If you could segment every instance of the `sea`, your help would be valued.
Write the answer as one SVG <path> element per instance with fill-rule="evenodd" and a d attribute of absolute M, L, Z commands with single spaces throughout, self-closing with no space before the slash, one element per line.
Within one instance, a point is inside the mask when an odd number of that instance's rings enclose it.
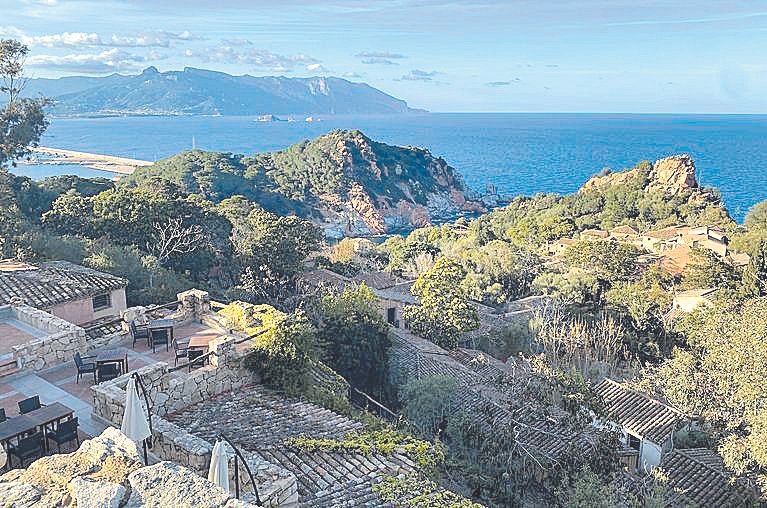
<path fill-rule="evenodd" d="M 619 170 L 630 167 L 642 160 L 652 160 L 678 153 L 689 153 L 695 161 L 701 183 L 721 189 L 725 204 L 735 219 L 741 221 L 751 206 L 767 198 L 767 115 L 545 114 L 511 113 L 507 114 L 432 113 L 426 114 L 379 116 L 318 116 L 320 121 L 260 122 L 254 117 L 121 117 L 53 119 L 41 142 L 44 146 L 155 161 L 192 148 L 247 154 L 281 149 L 303 140 L 314 138 L 335 129 L 359 129 L 374 140 L 396 145 L 425 147 L 460 171 L 468 185 L 481 191 L 491 184 L 505 195 L 530 195 L 541 192 L 570 193 L 576 191 L 589 177 L 605 168 Z M 86 177 L 113 175 L 79 166 L 49 165 L 20 165 L 12 171 L 37 179 L 58 174 L 75 174 Z"/>

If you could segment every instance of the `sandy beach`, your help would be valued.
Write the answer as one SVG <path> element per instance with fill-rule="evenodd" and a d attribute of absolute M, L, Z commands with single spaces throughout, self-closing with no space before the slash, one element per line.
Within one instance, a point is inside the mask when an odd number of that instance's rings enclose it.
<path fill-rule="evenodd" d="M 136 168 L 150 165 L 154 163 L 149 161 L 75 151 L 48 147 L 38 147 L 33 149 L 33 153 L 47 156 L 44 158 L 36 157 L 27 162 L 37 164 L 71 164 L 80 165 L 94 169 L 124 175 L 129 175 L 133 173 Z"/>

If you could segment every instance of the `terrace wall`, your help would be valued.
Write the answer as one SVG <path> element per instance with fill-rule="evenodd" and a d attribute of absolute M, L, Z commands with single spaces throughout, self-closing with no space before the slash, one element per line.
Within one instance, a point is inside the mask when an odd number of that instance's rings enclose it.
<path fill-rule="evenodd" d="M 145 386 L 152 408 L 153 446 L 151 453 L 159 460 L 168 460 L 190 468 L 203 476 L 207 475 L 213 444 L 191 434 L 182 428 L 166 420 L 163 416 L 208 399 L 216 395 L 254 382 L 255 378 L 251 372 L 241 367 L 241 358 L 234 348 L 236 336 L 224 336 L 211 342 L 211 364 L 199 368 L 186 375 L 178 376 L 166 363 L 161 362 L 136 370 Z M 296 502 L 298 494 L 295 476 L 282 468 L 266 462 L 246 451 L 241 451 L 255 477 L 263 506 L 279 506 Z M 92 386 L 93 416 L 111 425 L 120 426 L 125 408 L 125 389 L 130 378 L 130 373 L 113 380 Z M 240 467 L 240 485 L 248 486 L 247 471 Z M 230 480 L 234 478 L 234 454 L 230 451 Z M 195 307 L 186 306 L 188 311 Z"/>
<path fill-rule="evenodd" d="M 78 352 L 84 354 L 88 349 L 86 334 L 84 329 L 65 320 L 48 313 L 23 304 L 10 306 L 5 306 L 5 312 L 9 312 L 13 318 L 47 334 L 46 336 L 12 347 L 13 355 L 19 368 L 24 368 L 34 371 L 43 370 L 67 361 L 72 361 L 74 354 Z"/>

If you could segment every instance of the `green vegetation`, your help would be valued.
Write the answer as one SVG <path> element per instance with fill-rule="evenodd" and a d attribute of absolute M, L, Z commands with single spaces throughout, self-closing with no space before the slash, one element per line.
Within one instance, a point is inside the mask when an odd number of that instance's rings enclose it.
<path fill-rule="evenodd" d="M 323 297 L 321 303 L 321 320 L 319 326 L 320 339 L 325 346 L 325 358 L 329 365 L 343 377 L 355 380 L 355 387 L 381 401 L 387 401 L 391 398 L 388 392 L 386 381 L 388 377 L 388 351 L 390 344 L 388 325 L 381 315 L 375 295 L 364 284 L 343 291 L 340 295 L 328 295 Z"/>
<path fill-rule="evenodd" d="M 459 334 L 478 328 L 479 318 L 476 308 L 469 302 L 461 284 L 466 275 L 460 263 L 450 258 L 440 258 L 432 268 L 421 274 L 410 291 L 419 299 L 420 305 L 410 305 L 405 308 L 404 316 L 415 333 L 447 349 L 453 349 L 457 346 Z"/>
<path fill-rule="evenodd" d="M 292 447 L 306 451 L 351 451 L 363 454 L 380 453 L 385 455 L 400 454 L 408 457 L 428 476 L 436 475 L 444 461 L 444 450 L 440 444 L 419 440 L 409 435 L 388 429 L 377 431 L 360 433 L 354 432 L 347 434 L 340 440 L 332 439 L 315 439 L 304 437 L 290 438 L 284 441 L 285 446 Z"/>
<path fill-rule="evenodd" d="M 414 476 L 409 476 L 404 478 L 388 477 L 373 486 L 373 490 L 378 493 L 382 500 L 397 507 L 418 508 L 481 508 L 481 505 L 452 492 L 440 489 L 438 485 L 429 480 Z"/>

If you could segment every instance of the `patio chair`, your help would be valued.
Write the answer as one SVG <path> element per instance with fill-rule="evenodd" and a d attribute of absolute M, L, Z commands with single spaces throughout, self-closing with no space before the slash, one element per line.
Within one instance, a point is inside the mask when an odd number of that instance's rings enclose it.
<path fill-rule="evenodd" d="M 177 366 L 179 358 L 188 358 L 189 349 L 188 348 L 188 341 L 183 341 L 173 340 L 174 354 L 175 352 L 174 366 Z"/>
<path fill-rule="evenodd" d="M 191 372 L 193 366 L 196 367 L 200 367 L 204 365 L 209 362 L 209 356 L 204 356 L 206 357 L 199 359 L 206 354 L 204 350 L 190 349 L 188 351 L 189 371 Z"/>
<path fill-rule="evenodd" d="M 0 408 L 0 423 L 1 423 L 8 419 L 7 418 L 6 413 L 4 408 Z"/>
<path fill-rule="evenodd" d="M 150 329 L 150 340 L 152 348 L 152 353 L 156 352 L 156 346 L 164 344 L 166 348 L 166 352 L 169 351 L 170 334 L 169 330 L 164 328 L 160 329 Z"/>
<path fill-rule="evenodd" d="M 97 370 L 95 362 L 84 362 L 83 359 L 91 359 L 96 357 L 94 356 L 88 356 L 82 357 L 79 353 L 75 353 L 74 357 L 74 361 L 77 369 L 77 374 L 76 383 L 80 384 L 79 383 L 80 378 L 85 374 L 93 374 L 94 382 L 96 384 L 96 372 Z"/>
<path fill-rule="evenodd" d="M 58 423 L 56 430 L 46 432 L 46 439 L 54 441 L 57 445 L 58 452 L 61 453 L 61 444 L 73 441 L 77 441 L 78 448 L 80 444 L 78 430 L 79 423 L 77 417 Z"/>
<path fill-rule="evenodd" d="M 12 457 L 17 457 L 20 462 L 20 467 L 24 468 L 25 460 L 42 457 L 44 453 L 44 440 L 42 431 L 38 431 L 28 437 L 19 440 L 18 444 L 8 443 L 9 463 Z"/>
<path fill-rule="evenodd" d="M 106 381 L 114 379 L 120 376 L 120 371 L 117 364 L 113 363 L 108 363 L 97 366 L 97 370 L 98 382 L 100 383 Z"/>
<path fill-rule="evenodd" d="M 41 404 L 40 400 L 38 395 L 36 395 L 20 401 L 18 403 L 19 410 L 21 414 L 25 414 L 30 412 L 41 408 L 45 404 Z"/>
<path fill-rule="evenodd" d="M 132 347 L 135 348 L 136 343 L 138 339 L 146 339 L 148 347 L 150 344 L 150 331 L 148 325 L 137 325 L 133 319 L 129 324 L 130 331 L 133 338 L 133 342 Z"/>

